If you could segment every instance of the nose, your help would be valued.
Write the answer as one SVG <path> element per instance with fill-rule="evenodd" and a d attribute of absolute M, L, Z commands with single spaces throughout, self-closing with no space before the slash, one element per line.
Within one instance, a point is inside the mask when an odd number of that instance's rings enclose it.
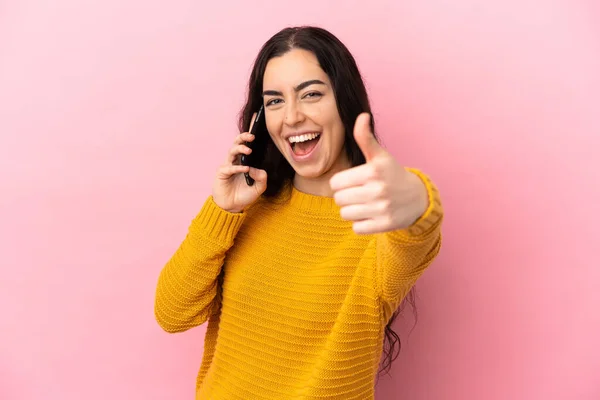
<path fill-rule="evenodd" d="M 301 109 L 296 102 L 289 102 L 286 107 L 285 116 L 285 121 L 286 125 L 290 126 L 294 126 L 301 122 L 304 122 L 305 116 Z"/>

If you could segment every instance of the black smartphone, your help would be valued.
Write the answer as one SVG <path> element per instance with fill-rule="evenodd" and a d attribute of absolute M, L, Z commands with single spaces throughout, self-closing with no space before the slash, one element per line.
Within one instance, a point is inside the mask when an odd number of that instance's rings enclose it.
<path fill-rule="evenodd" d="M 262 104 L 257 112 L 256 117 L 250 132 L 254 135 L 254 140 L 244 144 L 253 150 L 250 154 L 241 154 L 241 164 L 255 168 L 262 169 L 262 165 L 265 155 L 267 144 L 268 131 L 267 131 L 263 105 Z M 247 185 L 251 187 L 254 183 L 254 180 L 250 176 L 248 172 L 244 173 Z"/>

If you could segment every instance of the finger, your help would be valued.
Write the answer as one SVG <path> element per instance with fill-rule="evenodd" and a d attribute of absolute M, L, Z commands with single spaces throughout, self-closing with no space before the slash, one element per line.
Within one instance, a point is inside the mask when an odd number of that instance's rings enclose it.
<path fill-rule="evenodd" d="M 238 145 L 240 144 L 244 144 L 245 142 L 249 142 L 253 141 L 255 137 L 254 136 L 251 132 L 257 115 L 257 113 L 254 113 L 252 118 L 251 121 L 250 126 L 247 132 L 243 132 L 237 135 L 234 141 L 234 144 Z"/>
<path fill-rule="evenodd" d="M 267 174 L 265 170 L 253 168 L 251 167 L 249 171 L 250 177 L 254 179 L 254 184 L 253 186 L 259 195 L 265 191 L 267 187 Z"/>
<path fill-rule="evenodd" d="M 336 191 L 351 187 L 363 185 L 375 179 L 376 176 L 374 167 L 369 164 L 364 164 L 362 165 L 345 170 L 334 175 L 330 180 L 330 186 L 333 191 Z"/>
<path fill-rule="evenodd" d="M 350 205 L 357 204 L 364 204 L 372 201 L 377 198 L 377 193 L 373 189 L 369 187 L 364 185 L 360 185 L 340 190 L 334 193 L 334 200 L 338 206 L 343 207 Z"/>
<path fill-rule="evenodd" d="M 241 154 L 249 154 L 253 151 L 249 147 L 243 144 L 233 146 L 230 150 L 227 162 L 229 164 L 238 164 L 239 162 L 239 157 L 237 157 Z"/>
<path fill-rule="evenodd" d="M 342 219 L 350 221 L 360 221 L 376 217 L 378 213 L 375 207 L 370 203 L 365 204 L 356 204 L 345 206 L 340 209 L 340 215 Z"/>
<path fill-rule="evenodd" d="M 243 144 L 248 142 L 252 142 L 255 138 L 256 137 L 252 134 L 248 132 L 244 132 L 236 136 L 234 143 L 235 144 L 240 145 L 238 144 Z"/>
<path fill-rule="evenodd" d="M 354 137 L 359 147 L 363 153 L 368 162 L 380 154 L 385 151 L 376 139 L 372 131 L 369 123 L 370 121 L 370 113 L 361 113 L 356 120 L 354 128 Z"/>
<path fill-rule="evenodd" d="M 248 130 L 248 132 L 252 132 L 252 129 L 256 120 L 257 115 L 256 111 L 252 116 L 250 126 Z"/>
<path fill-rule="evenodd" d="M 248 166 L 238 165 L 227 165 L 220 167 L 218 170 L 218 176 L 219 178 L 224 180 L 228 179 L 232 176 L 241 173 L 248 172 L 249 168 Z"/>
<path fill-rule="evenodd" d="M 264 170 L 251 167 L 249 169 L 249 175 L 256 181 L 254 182 L 262 183 L 262 182 L 266 183 L 267 178 L 267 174 Z"/>
<path fill-rule="evenodd" d="M 373 234 L 385 232 L 389 230 L 388 225 L 385 219 L 381 218 L 371 218 L 359 221 L 353 222 L 353 229 L 355 233 L 360 234 Z"/>

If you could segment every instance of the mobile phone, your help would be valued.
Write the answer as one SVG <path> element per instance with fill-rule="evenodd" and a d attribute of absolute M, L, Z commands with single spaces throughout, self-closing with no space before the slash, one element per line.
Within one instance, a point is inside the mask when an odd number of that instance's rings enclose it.
<path fill-rule="evenodd" d="M 262 104 L 257 112 L 256 117 L 250 132 L 254 135 L 254 140 L 244 144 L 253 150 L 250 154 L 241 154 L 241 164 L 255 168 L 261 169 L 265 155 L 267 144 L 268 131 L 267 131 L 263 105 Z M 254 184 L 254 180 L 250 176 L 248 172 L 244 172 L 245 179 L 248 186 L 252 186 Z"/>

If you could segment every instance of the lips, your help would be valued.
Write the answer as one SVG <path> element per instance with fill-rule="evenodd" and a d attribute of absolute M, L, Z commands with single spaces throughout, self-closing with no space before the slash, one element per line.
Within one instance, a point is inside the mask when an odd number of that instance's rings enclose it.
<path fill-rule="evenodd" d="M 312 134 L 310 135 L 306 135 L 302 137 L 297 139 L 299 141 L 287 141 L 290 143 L 290 147 L 293 158 L 297 161 L 303 161 L 313 153 L 315 149 L 318 145 L 320 141 L 321 135 L 319 134 Z"/>
<path fill-rule="evenodd" d="M 286 139 L 290 142 L 293 146 L 293 144 L 307 141 L 312 140 L 320 136 L 320 132 L 309 132 L 311 133 L 306 133 L 290 136 Z"/>

